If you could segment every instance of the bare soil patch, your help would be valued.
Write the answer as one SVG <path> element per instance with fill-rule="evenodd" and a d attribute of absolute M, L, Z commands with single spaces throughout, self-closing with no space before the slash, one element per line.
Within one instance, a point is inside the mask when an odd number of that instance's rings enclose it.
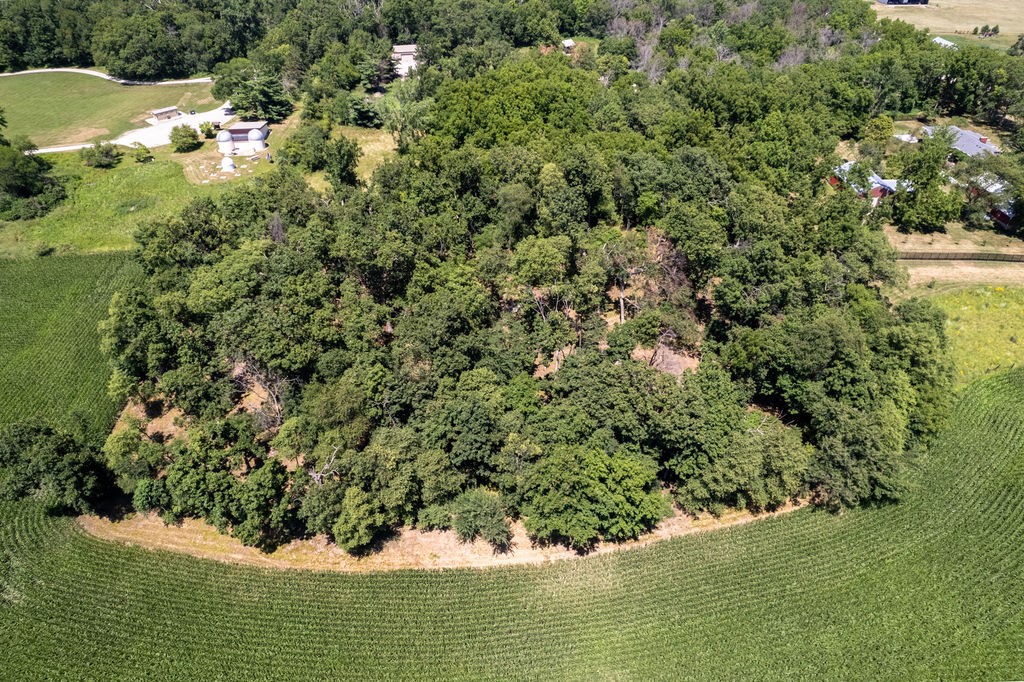
<path fill-rule="evenodd" d="M 660 371 L 679 377 L 688 371 L 694 371 L 699 367 L 700 361 L 698 357 L 677 351 L 663 343 L 659 343 L 653 348 L 644 348 L 638 345 L 631 353 L 631 358 L 636 361 L 643 362 Z"/>
<path fill-rule="evenodd" d="M 377 552 L 361 558 L 349 555 L 322 536 L 309 540 L 294 541 L 269 553 L 248 547 L 201 521 L 190 519 L 177 526 L 168 526 L 156 515 L 136 514 L 118 522 L 94 516 L 80 516 L 77 522 L 85 531 L 98 538 L 153 550 L 165 550 L 226 563 L 243 564 L 279 569 L 348 572 L 375 572 L 407 569 L 482 568 L 543 563 L 582 558 L 579 554 L 559 546 L 533 546 L 521 522 L 513 523 L 514 538 L 511 551 L 503 554 L 497 553 L 486 542 L 461 543 L 453 531 L 424 531 L 404 527 Z M 654 531 L 637 540 L 624 543 L 600 543 L 587 557 L 642 547 L 671 538 L 735 526 L 801 509 L 804 504 L 790 504 L 775 512 L 760 514 L 731 510 L 718 519 L 707 514 L 695 519 L 679 512 L 661 522 Z"/>
<path fill-rule="evenodd" d="M 1012 263 L 961 261 L 913 261 L 906 262 L 910 275 L 910 286 L 915 287 L 929 287 L 952 284 L 961 285 L 978 284 L 1016 286 L 1024 286 L 1024 263 Z"/>

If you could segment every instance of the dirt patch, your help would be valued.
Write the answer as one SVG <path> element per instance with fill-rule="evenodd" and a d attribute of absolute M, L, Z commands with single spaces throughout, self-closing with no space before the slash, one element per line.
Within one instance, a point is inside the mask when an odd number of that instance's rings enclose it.
<path fill-rule="evenodd" d="M 95 128 L 84 127 L 75 129 L 68 134 L 64 143 L 69 145 L 89 142 L 95 139 L 109 134 L 109 130 L 105 128 Z"/>
<path fill-rule="evenodd" d="M 694 371 L 699 367 L 700 361 L 697 357 L 676 351 L 660 342 L 655 348 L 644 348 L 638 345 L 631 353 L 631 358 L 636 361 L 643 362 L 660 371 L 679 377 L 688 371 Z"/>
<path fill-rule="evenodd" d="M 115 432 L 128 428 L 133 420 L 140 422 L 147 437 L 162 442 L 168 442 L 175 439 L 187 437 L 187 429 L 180 425 L 184 420 L 184 414 L 178 407 L 165 411 L 154 417 L 149 417 L 145 406 L 133 398 L 123 409 L 118 418 L 113 430 Z"/>
<path fill-rule="evenodd" d="M 532 545 L 521 522 L 513 523 L 514 536 L 511 552 L 497 555 L 486 542 L 461 543 L 453 531 L 426 531 L 404 528 L 378 552 L 359 558 L 349 555 L 321 535 L 311 540 L 294 541 L 268 554 L 248 547 L 199 520 L 187 520 L 177 526 L 166 526 L 158 516 L 137 514 L 121 521 L 114 522 L 95 516 L 79 516 L 78 523 L 87 532 L 99 538 L 154 550 L 164 550 L 227 563 L 242 564 L 271 568 L 347 572 L 370 572 L 406 569 L 477 568 L 546 563 L 559 560 L 580 559 L 579 554 L 561 547 L 538 547 Z M 759 515 L 733 510 L 718 518 L 707 515 L 694 519 L 679 512 L 659 524 L 656 529 L 639 540 L 623 543 L 601 543 L 588 557 L 643 547 L 670 538 L 740 525 L 794 511 L 804 505 L 790 504 L 778 511 Z"/>
<path fill-rule="evenodd" d="M 906 262 L 910 276 L 910 286 L 915 287 L 926 287 L 938 284 L 980 284 L 1024 286 L 1024 263 L 1011 263 L 960 261 L 924 261 Z"/>

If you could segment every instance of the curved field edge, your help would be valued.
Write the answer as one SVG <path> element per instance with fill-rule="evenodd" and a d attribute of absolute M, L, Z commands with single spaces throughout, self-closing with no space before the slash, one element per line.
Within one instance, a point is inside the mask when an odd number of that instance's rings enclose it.
<path fill-rule="evenodd" d="M 288 572 L 241 567 L 110 544 L 88 536 L 70 519 L 46 517 L 32 504 L 0 507 L 0 665 L 19 680 L 86 676 L 101 679 L 519 678 L 711 679 L 809 677 L 869 679 L 1022 678 L 1024 669 L 1024 370 L 973 383 L 960 397 L 950 426 L 928 456 L 917 462 L 911 491 L 900 505 L 857 510 L 838 516 L 806 510 L 748 526 L 668 541 L 640 550 L 541 567 L 354 575 Z"/>
<path fill-rule="evenodd" d="M 713 531 L 762 520 L 797 510 L 801 507 L 791 503 L 778 510 L 756 515 L 747 511 L 731 510 L 718 519 L 706 513 L 696 520 L 678 510 L 649 533 L 635 540 L 620 543 L 602 542 L 585 557 L 561 545 L 535 546 L 520 521 L 513 523 L 512 552 L 496 553 L 490 544 L 481 539 L 468 543 L 461 542 L 454 531 L 426 530 L 403 527 L 379 549 L 362 558 L 347 553 L 322 535 L 308 540 L 295 540 L 268 553 L 244 545 L 236 539 L 221 533 L 203 520 L 188 518 L 178 525 L 166 525 L 158 514 L 133 514 L 128 518 L 117 520 L 91 515 L 79 516 L 78 523 L 89 534 L 100 539 L 156 550 L 168 551 L 221 562 L 284 570 L 330 571 L 360 573 L 410 569 L 421 570 L 464 568 L 488 569 L 493 567 L 548 563 L 552 561 L 585 560 L 608 553 L 637 549 L 680 536 Z"/>

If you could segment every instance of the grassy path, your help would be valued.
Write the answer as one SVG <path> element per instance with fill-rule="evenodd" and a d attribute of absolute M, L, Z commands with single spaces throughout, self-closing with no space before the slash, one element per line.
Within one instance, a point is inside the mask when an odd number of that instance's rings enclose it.
<path fill-rule="evenodd" d="M 45 517 L 32 505 L 0 507 L 0 667 L 18 679 L 73 677 L 104 679 L 301 679 L 340 677 L 367 679 L 455 678 L 652 679 L 846 678 L 859 679 L 1021 679 L 1024 670 L 1024 373 L 1017 370 L 972 385 L 961 395 L 951 427 L 931 453 L 916 464 L 911 492 L 901 505 L 831 515 L 807 510 L 750 526 L 667 542 L 642 550 L 544 567 L 435 573 L 410 572 L 357 576 L 250 569 L 108 544 L 85 535 L 69 520 Z"/>

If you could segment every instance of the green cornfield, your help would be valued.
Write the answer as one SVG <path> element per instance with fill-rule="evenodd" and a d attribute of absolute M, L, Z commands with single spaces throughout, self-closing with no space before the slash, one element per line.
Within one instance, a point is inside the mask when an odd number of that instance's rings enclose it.
<path fill-rule="evenodd" d="M 135 270 L 126 254 L 96 256 L 69 256 L 24 260 L 0 260 L 0 425 L 35 417 L 61 421 L 77 412 L 82 414 L 99 436 L 109 428 L 119 408 L 107 396 L 109 369 L 99 349 L 98 322 L 106 316 L 111 295 Z"/>
<path fill-rule="evenodd" d="M 183 680 L 404 679 L 1022 679 L 1024 668 L 1024 371 L 1018 370 L 976 382 L 961 392 L 950 427 L 928 455 L 915 462 L 911 490 L 903 503 L 833 515 L 808 509 L 741 527 L 668 541 L 643 549 L 538 567 L 356 575 L 260 570 L 107 543 L 84 534 L 71 519 L 45 516 L 33 503 L 0 506 L 0 676 L 9 679 Z"/>

